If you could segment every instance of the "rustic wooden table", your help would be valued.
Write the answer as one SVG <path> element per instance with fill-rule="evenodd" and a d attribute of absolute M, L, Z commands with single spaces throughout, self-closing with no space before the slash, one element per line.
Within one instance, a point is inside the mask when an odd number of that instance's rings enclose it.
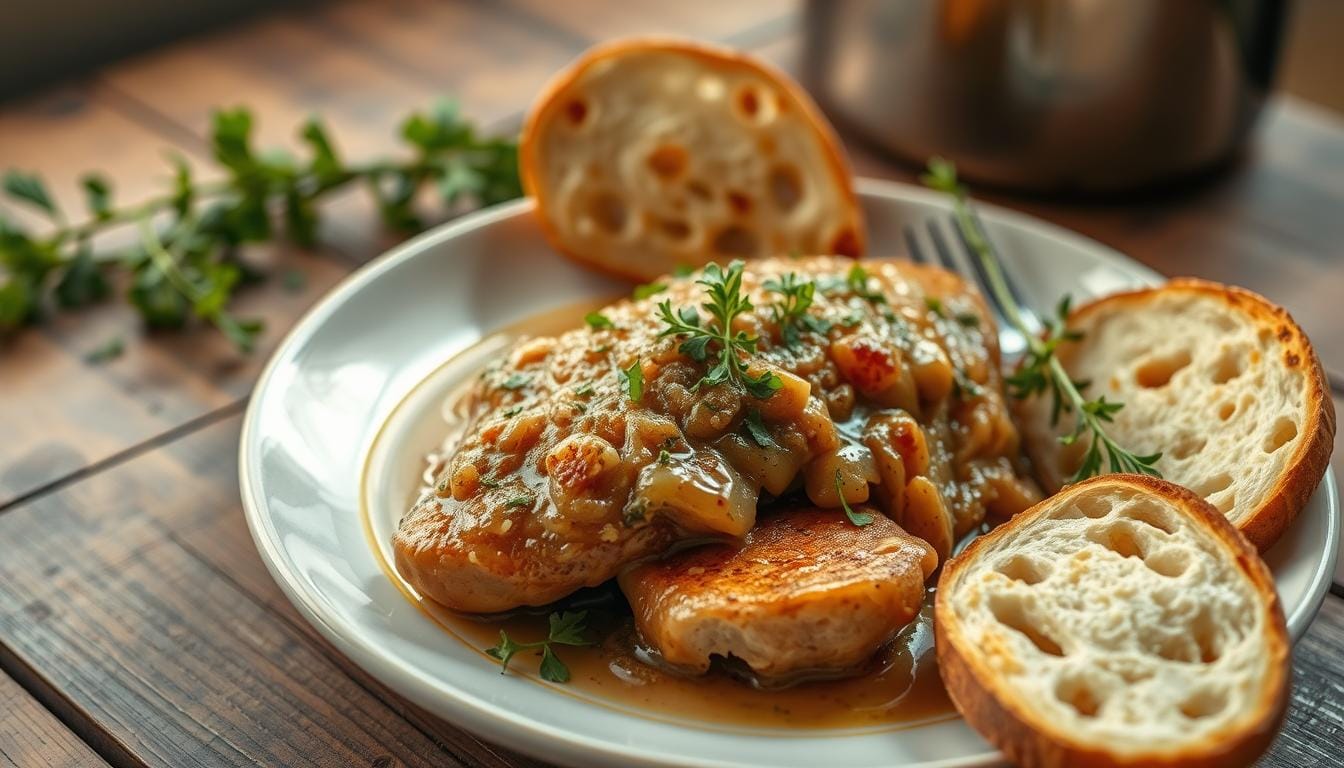
<path fill-rule="evenodd" d="M 236 453 L 241 410 L 260 367 L 289 324 L 324 291 L 390 243 L 359 192 L 331 203 L 320 247 L 310 251 L 276 248 L 260 256 L 306 277 L 300 290 L 276 280 L 242 294 L 240 311 L 268 319 L 269 328 L 256 355 L 241 357 L 211 331 L 144 337 L 132 312 L 114 303 L 19 334 L 0 348 L 0 711 L 0 765 L 535 765 L 500 745 L 488 745 L 407 703 L 354 666 L 296 614 L 262 566 L 243 521 L 237 488 Z M 119 197 L 131 200 L 163 187 L 165 148 L 207 162 L 205 132 L 211 107 L 246 103 L 261 117 L 261 143 L 294 145 L 293 129 L 311 111 L 327 116 L 348 155 L 390 152 L 398 118 L 449 93 L 481 124 L 508 131 L 547 76 L 592 42 L 631 33 L 668 32 L 728 42 L 790 68 L 797 53 L 797 9 L 793 3 L 686 0 L 634 8 L 631 3 L 518 0 L 490 4 L 398 0 L 379 3 L 339 2 L 273 15 L 117 64 L 86 80 L 0 107 L 0 167 L 17 166 L 47 175 L 62 200 L 77 208 L 79 174 L 99 168 L 117 180 Z M 1191 274 L 1248 286 L 1291 308 L 1320 348 L 1340 403 L 1344 376 L 1344 121 L 1305 104 L 1281 99 L 1268 105 L 1255 147 L 1237 167 L 1206 183 L 1133 204 L 1071 204 L 981 195 L 1088 234 L 1167 274 Z M 1312 627 L 1295 649 L 1295 682 L 1288 722 L 1264 764 L 1290 766 L 1338 762 L 1344 738 L 1344 589 L 1338 582 Z M 856 145 L 850 148 L 859 173 L 908 180 L 911 174 Z M 101 366 L 84 362 L 84 354 L 115 335 L 129 339 L 125 355 Z"/>

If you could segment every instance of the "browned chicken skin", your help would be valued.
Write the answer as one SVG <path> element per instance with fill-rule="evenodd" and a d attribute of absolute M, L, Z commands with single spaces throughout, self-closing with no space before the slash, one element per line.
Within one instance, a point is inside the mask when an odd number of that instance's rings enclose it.
<path fill-rule="evenodd" d="M 712 655 L 739 658 L 761 677 L 787 677 L 809 672 L 831 673 L 855 670 L 919 612 L 927 579 L 939 562 L 931 547 L 872 509 L 873 522 L 860 528 L 833 510 L 806 509 L 772 513 L 757 524 L 742 543 L 702 546 L 634 567 L 620 576 L 620 585 L 632 607 L 640 637 L 669 664 L 699 673 L 708 669 Z"/>
<path fill-rule="evenodd" d="M 871 502 L 945 558 L 954 539 L 980 523 L 987 511 L 1009 514 L 1029 506 L 1036 491 L 1013 473 L 1019 438 L 1003 407 L 993 326 L 980 300 L 950 273 L 887 260 L 862 262 L 867 275 L 855 280 L 851 259 L 818 257 L 750 261 L 741 284 L 756 308 L 738 317 L 733 329 L 759 337 L 757 352 L 748 360 L 753 372 L 773 371 L 783 383 L 769 398 L 757 399 L 733 382 L 697 387 L 708 367 L 683 355 L 655 311 L 660 300 L 676 308 L 701 306 L 705 296 L 695 277 L 666 279 L 669 288 L 647 300 L 618 302 L 601 311 L 607 322 L 561 335 L 520 341 L 501 362 L 484 373 L 472 396 L 469 428 L 436 482 L 403 520 L 394 538 L 397 569 L 420 592 L 457 611 L 488 612 L 552 602 L 583 586 L 605 583 L 631 562 L 660 554 L 679 539 L 714 537 L 738 540 L 753 528 L 759 496 L 780 496 L 800 488 L 819 508 Z M 763 284 L 788 272 L 816 283 L 810 326 L 799 329 L 791 345 L 771 305 L 781 297 Z M 637 362 L 645 385 L 637 403 L 619 372 Z M 753 433 L 749 419 L 767 434 Z"/>

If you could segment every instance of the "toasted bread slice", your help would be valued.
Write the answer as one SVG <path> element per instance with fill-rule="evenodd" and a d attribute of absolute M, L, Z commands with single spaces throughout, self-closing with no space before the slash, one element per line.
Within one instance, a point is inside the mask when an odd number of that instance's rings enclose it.
<path fill-rule="evenodd" d="M 1336 421 L 1321 365 L 1307 338 L 1286 311 L 1250 291 L 1192 279 L 1177 279 L 1163 286 L 1109 296 L 1074 310 L 1067 326 L 1084 334 L 1082 341 L 1062 344 L 1057 355 L 1072 378 L 1090 382 L 1084 394 L 1125 404 L 1106 430 L 1119 444 L 1137 454 L 1163 453 L 1156 466 L 1164 478 L 1187 487 L 1217 507 L 1262 552 L 1273 544 L 1306 503 L 1328 467 Z M 1073 430 L 1073 417 L 1067 414 L 1052 428 L 1048 397 L 1023 402 L 1018 409 L 1024 444 L 1047 491 L 1057 490 L 1072 476 L 1081 462 L 1085 441 L 1063 446 L 1057 438 Z"/>
<path fill-rule="evenodd" d="M 940 671 L 951 698 L 968 723 L 1022 766 L 1221 766 L 1250 764 L 1270 743 L 1286 707 L 1290 674 L 1290 647 L 1282 611 L 1270 574 L 1251 546 L 1211 505 L 1181 486 L 1143 475 L 1109 475 L 1074 484 L 977 540 L 943 567 L 935 598 L 936 649 Z"/>
<path fill-rule="evenodd" d="M 620 577 L 620 584 L 632 606 L 640 636 L 669 663 L 692 671 L 705 672 L 713 655 L 737 657 L 762 677 L 781 677 L 807 672 L 841 672 L 856 669 L 919 613 L 925 593 L 924 582 L 937 565 L 937 557 L 927 544 L 905 533 L 897 524 L 873 509 L 871 524 L 857 527 L 837 510 L 806 509 L 781 512 L 761 520 L 741 544 L 712 544 L 632 568 Z"/>
<path fill-rule="evenodd" d="M 647 281 L 683 266 L 700 266 L 712 260 L 801 253 L 861 256 L 865 244 L 861 216 L 848 165 L 835 134 L 807 95 L 784 75 L 753 59 L 732 51 L 686 42 L 637 38 L 596 47 L 556 77 L 535 102 L 525 124 L 520 147 L 521 176 L 526 190 L 535 199 L 545 232 L 557 249 L 591 266 L 629 278 Z"/>

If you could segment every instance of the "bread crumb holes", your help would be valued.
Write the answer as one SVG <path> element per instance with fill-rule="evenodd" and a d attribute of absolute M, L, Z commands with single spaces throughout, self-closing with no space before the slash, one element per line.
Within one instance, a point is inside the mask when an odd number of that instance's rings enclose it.
<path fill-rule="evenodd" d="M 648 168 L 661 180 L 667 182 L 673 181 L 681 177 L 685 172 L 688 165 L 689 155 L 685 148 L 676 144 L 663 144 L 654 149 L 647 158 Z"/>
<path fill-rule="evenodd" d="M 1220 473 L 1190 486 L 1190 489 L 1199 496 L 1206 498 L 1226 489 L 1231 486 L 1233 478 L 1229 473 Z"/>
<path fill-rule="evenodd" d="M 1275 423 L 1271 432 L 1266 438 L 1263 446 L 1265 453 L 1273 454 L 1298 435 L 1297 425 L 1291 419 L 1281 416 Z"/>
<path fill-rule="evenodd" d="M 1050 572 L 1047 564 L 1022 555 L 1018 554 L 999 564 L 996 570 L 1001 574 L 1013 580 L 1018 581 L 1030 586 L 1038 584 L 1048 578 Z"/>
<path fill-rule="evenodd" d="M 718 233 L 712 243 L 712 249 L 717 253 L 728 256 L 751 257 L 757 255 L 759 248 L 759 240 L 753 231 L 737 225 L 731 225 Z"/>
<path fill-rule="evenodd" d="M 1215 384 L 1223 384 L 1236 378 L 1244 373 L 1246 365 L 1245 359 L 1240 351 L 1228 349 L 1223 351 L 1210 370 L 1210 381 Z"/>
<path fill-rule="evenodd" d="M 583 126 L 587 120 L 589 113 L 589 109 L 587 103 L 581 99 L 572 99 L 564 105 L 564 112 L 569 124 L 575 128 Z"/>
<path fill-rule="evenodd" d="M 1144 563 L 1149 569 L 1160 575 L 1172 578 L 1180 577 L 1190 566 L 1190 557 L 1188 553 L 1176 548 L 1165 548 L 1145 558 Z"/>
<path fill-rule="evenodd" d="M 772 168 L 769 175 L 769 187 L 771 200 L 776 208 L 783 213 L 790 213 L 802 199 L 802 183 L 800 175 L 796 167 L 788 164 L 779 164 Z"/>
<path fill-rule="evenodd" d="M 1173 523 L 1169 510 L 1147 499 L 1140 499 L 1133 503 L 1125 509 L 1125 516 L 1169 535 L 1173 533 L 1176 527 Z"/>
<path fill-rule="evenodd" d="M 1138 367 L 1135 374 L 1136 381 L 1142 388 L 1158 388 L 1166 386 L 1177 372 L 1189 365 L 1192 359 L 1191 354 L 1187 349 L 1149 359 Z"/>
<path fill-rule="evenodd" d="M 1073 709 L 1081 716 L 1090 718 L 1095 717 L 1100 709 L 1101 703 L 1099 698 L 1087 683 L 1072 677 L 1065 677 L 1058 682 L 1055 689 L 1055 695 L 1060 701 Z"/>
<path fill-rule="evenodd" d="M 1094 525 L 1087 530 L 1087 537 L 1092 541 L 1123 557 L 1134 557 L 1142 560 L 1145 555 L 1145 547 L 1130 523 L 1116 520 L 1108 524 Z"/>
<path fill-rule="evenodd" d="M 1237 407 L 1235 403 L 1229 401 L 1221 404 L 1218 408 L 1217 414 L 1219 419 L 1223 421 L 1227 421 L 1236 413 Z"/>
<path fill-rule="evenodd" d="M 1197 719 L 1209 717 L 1218 714 L 1228 705 L 1226 691 L 1205 689 L 1197 692 L 1186 699 L 1179 707 L 1181 714 L 1190 719 Z"/>
<path fill-rule="evenodd" d="M 590 198 L 587 213 L 589 217 L 599 229 L 608 234 L 617 234 L 624 231 L 628 217 L 628 212 L 625 202 L 616 194 L 609 192 L 602 192 Z"/>
<path fill-rule="evenodd" d="M 1025 636 L 1037 649 L 1046 654 L 1059 657 L 1065 655 L 1060 645 L 1041 629 L 1034 625 L 1026 615 L 1023 604 L 1018 597 L 1007 595 L 994 595 L 990 600 L 989 608 L 995 619 L 1005 626 Z"/>

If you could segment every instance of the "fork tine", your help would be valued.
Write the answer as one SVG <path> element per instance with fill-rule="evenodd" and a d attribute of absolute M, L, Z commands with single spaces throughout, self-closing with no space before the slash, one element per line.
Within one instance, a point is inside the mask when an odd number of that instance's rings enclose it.
<path fill-rule="evenodd" d="M 970 253 L 970 249 L 960 237 L 956 241 L 960 247 L 961 261 L 952 255 L 953 250 L 942 234 L 942 228 L 934 218 L 929 220 L 929 235 L 941 256 L 942 264 L 974 284 L 989 306 L 989 310 L 995 317 L 995 323 L 1001 328 L 1008 328 L 1008 317 L 989 288 L 989 282 L 977 268 L 976 259 Z M 954 225 L 952 229 L 961 232 Z"/>
<path fill-rule="evenodd" d="M 1033 333 L 1039 333 L 1043 328 L 1041 321 L 1025 299 L 1012 270 L 1007 265 L 991 241 L 987 242 L 991 255 L 1000 266 L 1000 272 L 1010 295 L 1019 309 L 1019 314 Z M 952 228 L 957 234 L 978 276 L 982 286 L 988 286 L 989 278 L 982 261 L 974 255 L 971 247 L 960 228 L 953 219 Z M 971 214 L 981 232 L 987 231 L 981 221 L 977 212 L 972 209 Z"/>
<path fill-rule="evenodd" d="M 915 230 L 911 225 L 906 225 L 903 229 L 903 234 L 909 256 L 912 262 L 924 264 L 931 264 L 932 258 L 926 250 L 920 246 L 919 239 Z"/>
<path fill-rule="evenodd" d="M 1002 306 L 989 286 L 988 278 L 969 246 L 960 235 L 960 231 L 953 220 L 951 224 L 958 237 L 950 242 L 945 239 L 938 220 L 931 220 L 926 224 L 931 238 L 940 252 L 942 261 L 948 268 L 974 284 L 990 309 L 999 330 L 998 337 L 1000 349 L 1006 361 L 1014 361 L 1026 347 L 1026 340 L 1010 323 Z M 961 255 L 959 260 L 953 251 Z"/>

